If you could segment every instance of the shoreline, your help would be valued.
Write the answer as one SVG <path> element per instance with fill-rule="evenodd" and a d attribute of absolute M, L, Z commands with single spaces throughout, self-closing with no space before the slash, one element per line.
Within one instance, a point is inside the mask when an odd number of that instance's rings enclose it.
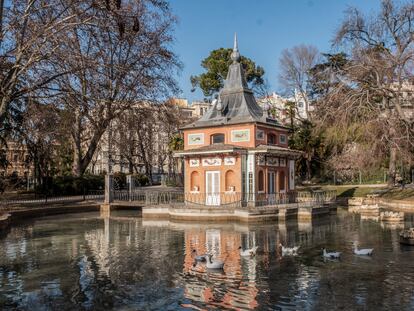
<path fill-rule="evenodd" d="M 159 209 L 154 212 L 154 207 L 143 207 L 132 203 L 128 204 L 116 202 L 110 205 L 110 210 L 136 210 L 141 212 L 142 218 L 152 219 L 157 218 L 166 218 L 189 221 L 204 220 L 210 221 L 215 220 L 226 221 L 257 222 L 263 222 L 281 220 L 280 211 L 273 210 L 273 213 L 266 213 L 264 210 L 249 214 L 245 212 L 235 211 L 226 215 L 215 215 L 215 213 L 198 217 L 193 213 L 192 217 L 182 217 L 181 213 L 175 213 L 168 210 L 172 209 L 165 206 L 159 206 Z M 46 216 L 64 214 L 88 212 L 98 212 L 103 210 L 103 204 L 96 202 L 89 202 L 80 204 L 73 203 L 71 204 L 53 204 L 42 207 L 30 206 L 21 206 L 17 209 L 7 210 L 0 212 L 0 232 L 5 232 L 15 222 L 22 219 L 42 217 Z M 354 197 L 343 198 L 338 198 L 334 204 L 349 207 L 355 206 L 379 204 L 390 211 L 414 213 L 414 200 L 394 200 L 378 198 Z M 302 216 L 322 216 L 328 213 L 318 213 Z M 299 209 L 294 214 L 294 218 L 300 215 L 300 206 L 294 206 Z M 291 209 L 285 207 L 285 213 Z M 287 215 L 286 219 L 291 217 Z"/>

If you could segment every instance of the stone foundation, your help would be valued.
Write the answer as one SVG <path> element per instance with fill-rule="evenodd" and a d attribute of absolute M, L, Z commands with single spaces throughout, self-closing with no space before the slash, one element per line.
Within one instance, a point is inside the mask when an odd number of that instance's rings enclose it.
<path fill-rule="evenodd" d="M 285 204 L 277 206 L 269 206 L 249 208 L 233 208 L 201 206 L 199 207 L 180 205 L 175 205 L 171 206 L 167 205 L 148 206 L 142 208 L 142 217 L 145 219 L 165 219 L 193 221 L 230 221 L 253 222 L 282 221 L 287 221 L 291 219 L 310 219 L 315 216 L 329 214 L 329 206 L 315 207 L 309 207 L 309 203 L 301 203 Z"/>

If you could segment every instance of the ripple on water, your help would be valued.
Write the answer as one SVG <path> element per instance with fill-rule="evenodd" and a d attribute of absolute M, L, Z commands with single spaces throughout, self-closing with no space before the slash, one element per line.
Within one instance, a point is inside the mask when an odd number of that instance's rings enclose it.
<path fill-rule="evenodd" d="M 398 245 L 398 229 L 382 226 L 379 222 L 362 220 L 357 216 L 340 210 L 337 215 L 318 222 L 256 225 L 252 226 L 239 224 L 184 224 L 141 220 L 126 212 L 116 212 L 109 218 L 100 218 L 96 213 L 39 218 L 36 222 L 13 227 L 7 236 L 0 240 L 0 309 L 42 310 L 47 309 L 125 310 L 233 309 L 304 310 L 349 309 L 410 310 L 414 304 L 414 248 Z M 194 265 L 193 248 L 200 254 L 208 253 L 225 262 L 224 271 L 209 271 L 203 262 Z M 374 255 L 370 257 L 354 256 L 350 243 L 357 239 L 361 245 L 374 248 Z M 302 245 L 298 257 L 282 257 L 277 247 L 280 241 L 285 245 Z M 322 259 L 321 252 L 322 247 L 343 252 L 340 260 L 331 261 Z M 246 247 L 259 246 L 258 256 L 252 258 L 240 258 L 238 246 Z"/>

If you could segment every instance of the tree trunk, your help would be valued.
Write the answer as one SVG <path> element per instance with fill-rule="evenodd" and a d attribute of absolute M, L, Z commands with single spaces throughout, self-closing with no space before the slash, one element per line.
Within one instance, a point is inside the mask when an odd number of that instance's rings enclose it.
<path fill-rule="evenodd" d="M 396 162 L 397 150 L 395 146 L 392 146 L 390 149 L 390 156 L 388 172 L 388 186 L 390 187 L 394 186 L 395 182 L 396 166 Z"/>
<path fill-rule="evenodd" d="M 311 174 L 311 162 L 309 158 L 307 156 L 306 161 L 306 180 L 310 181 L 312 177 Z"/>
<path fill-rule="evenodd" d="M 82 145 L 81 147 L 80 139 L 76 139 L 74 143 L 74 158 L 72 170 L 73 175 L 79 177 L 83 175 L 91 162 L 98 146 L 98 144 L 107 126 L 107 122 L 104 122 L 105 126 L 95 131 L 89 143 L 88 149 L 84 156 L 82 156 Z"/>
<path fill-rule="evenodd" d="M 72 135 L 74 155 L 73 159 L 72 168 L 72 174 L 75 176 L 80 176 L 81 174 L 82 151 L 81 140 L 81 130 L 82 132 L 81 126 L 80 113 L 78 108 L 75 114 L 75 122 L 74 127 L 72 130 Z"/>

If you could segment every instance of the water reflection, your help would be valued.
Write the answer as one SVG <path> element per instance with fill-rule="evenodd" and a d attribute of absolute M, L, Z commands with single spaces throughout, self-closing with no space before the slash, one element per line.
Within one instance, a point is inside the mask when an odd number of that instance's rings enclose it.
<path fill-rule="evenodd" d="M 413 307 L 414 269 L 414 248 L 400 246 L 398 239 L 399 227 L 383 226 L 381 222 L 339 209 L 336 215 L 315 220 L 298 222 L 293 221 L 256 225 L 235 223 L 217 224 L 176 223 L 163 220 L 149 221 L 140 219 L 129 212 L 120 212 L 109 215 L 87 214 L 47 217 L 12 227 L 7 236 L 0 240 L 0 307 L 5 310 L 46 310 L 51 309 L 116 310 L 124 308 L 138 310 L 213 309 L 337 309 L 385 309 L 408 310 Z M 225 263 L 223 271 L 209 271 L 203 263 L 194 264 L 193 248 L 200 254 L 210 253 Z M 353 256 L 351 248 L 351 241 L 358 241 L 361 245 L 374 248 L 374 257 L 368 258 Z M 320 254 L 322 246 L 343 252 L 343 257 L 337 262 L 323 261 Z M 280 242 L 286 246 L 301 245 L 299 257 L 282 257 L 277 246 Z M 240 256 L 239 247 L 249 248 L 259 246 L 258 254 L 254 258 Z M 409 214 L 402 226 L 411 226 L 414 218 Z"/>

